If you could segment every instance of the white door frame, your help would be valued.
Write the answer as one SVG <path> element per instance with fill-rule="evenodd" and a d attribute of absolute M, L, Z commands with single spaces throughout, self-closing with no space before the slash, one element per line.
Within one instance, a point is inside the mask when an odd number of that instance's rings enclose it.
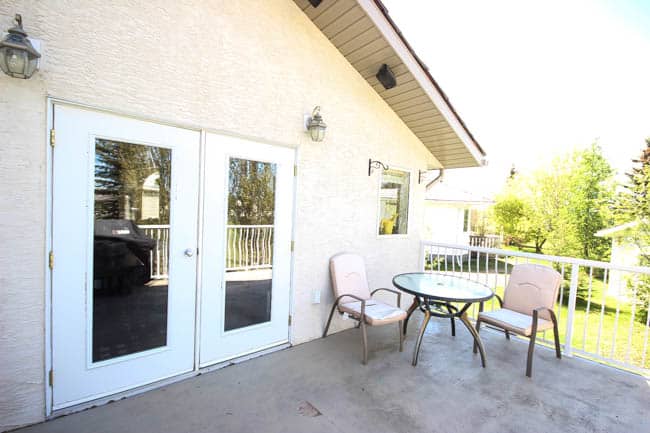
<path fill-rule="evenodd" d="M 192 372 L 170 378 L 138 388 L 117 393 L 113 395 L 55 411 L 53 411 L 53 395 L 50 377 L 53 350 L 52 339 L 52 274 L 49 264 L 49 254 L 52 250 L 52 222 L 53 208 L 52 204 L 53 184 L 53 148 L 50 134 L 54 127 L 57 105 L 71 106 L 139 120 L 201 132 L 200 151 L 201 165 L 199 171 L 201 189 L 203 184 L 205 138 L 207 132 L 259 142 L 294 149 L 296 166 L 300 156 L 299 143 L 292 144 L 234 132 L 227 130 L 198 126 L 194 124 L 166 120 L 160 118 L 143 116 L 136 113 L 105 108 L 53 96 L 46 96 L 46 130 L 43 144 L 46 150 L 46 176 L 45 243 L 42 251 L 43 257 L 45 299 L 44 306 L 44 363 L 43 376 L 45 403 L 45 418 L 49 419 L 83 410 L 99 404 L 104 404 L 116 399 L 128 397 L 195 376 L 202 372 L 211 371 L 239 362 L 289 347 L 293 339 L 293 323 L 288 328 L 288 343 L 283 345 L 240 357 L 221 364 L 199 368 L 198 343 L 200 336 L 200 311 L 195 318 L 196 323 L 194 368 Z M 289 313 L 294 316 L 295 255 L 292 251 L 290 262 Z M 297 175 L 294 175 L 293 189 L 292 228 L 292 238 L 295 242 L 298 191 L 300 186 Z M 199 199 L 199 231 L 202 227 L 203 204 L 201 195 Z M 197 309 L 200 309 L 200 281 L 197 282 Z M 201 270 L 202 258 L 199 253 L 197 270 Z M 202 248 L 200 235 L 197 244 Z M 197 271 L 197 281 L 201 274 Z M 309 143 L 306 137 L 303 142 Z"/>

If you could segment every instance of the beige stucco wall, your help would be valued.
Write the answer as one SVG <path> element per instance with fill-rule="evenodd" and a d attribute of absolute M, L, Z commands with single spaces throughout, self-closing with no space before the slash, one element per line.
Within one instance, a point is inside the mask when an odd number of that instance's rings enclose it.
<path fill-rule="evenodd" d="M 43 41 L 43 69 L 27 82 L 0 75 L 0 239 L 0 424 L 0 430 L 44 419 L 45 290 L 46 152 L 46 95 L 148 118 L 225 131 L 293 145 L 299 148 L 292 343 L 300 343 L 319 337 L 332 299 L 327 266 L 329 256 L 343 250 L 356 251 L 367 257 L 370 285 L 390 287 L 393 273 L 416 270 L 422 217 L 424 186 L 416 185 L 417 170 L 437 163 L 404 124 L 290 0 L 185 1 L 75 0 L 67 1 L 3 0 L 0 4 L 0 30 L 10 27 L 14 12 L 22 13 L 28 34 Z M 378 176 L 367 177 L 367 161 L 371 158 L 413 170 L 409 236 L 393 239 L 376 237 Z M 302 131 L 303 114 L 320 104 L 329 130 L 325 142 L 313 144 Z M 311 304 L 312 290 L 322 290 L 322 304 Z M 336 320 L 335 330 L 351 323 Z"/>

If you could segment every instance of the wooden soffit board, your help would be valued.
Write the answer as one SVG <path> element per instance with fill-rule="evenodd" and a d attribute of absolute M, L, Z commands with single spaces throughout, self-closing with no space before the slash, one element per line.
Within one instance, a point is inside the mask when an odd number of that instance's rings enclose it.
<path fill-rule="evenodd" d="M 386 9 L 379 0 L 322 0 L 316 8 L 309 0 L 293 0 L 300 8 L 403 121 L 445 168 L 477 167 L 485 162 L 485 153 L 475 140 L 423 63 L 413 51 L 389 16 Z M 395 75 L 397 85 L 387 91 L 376 77 L 377 72 L 383 64 L 387 64 Z"/>

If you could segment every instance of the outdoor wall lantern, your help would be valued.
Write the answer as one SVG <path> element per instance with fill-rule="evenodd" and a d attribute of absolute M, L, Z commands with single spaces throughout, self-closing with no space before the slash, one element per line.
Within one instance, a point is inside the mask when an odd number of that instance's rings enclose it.
<path fill-rule="evenodd" d="M 306 129 L 309 131 L 312 141 L 316 142 L 320 142 L 324 139 L 327 126 L 323 121 L 320 111 L 321 110 L 320 106 L 316 106 L 313 110 L 312 115 L 306 119 Z"/>
<path fill-rule="evenodd" d="M 15 14 L 16 25 L 8 30 L 8 34 L 0 43 L 0 67 L 5 74 L 13 77 L 26 79 L 30 78 L 37 69 L 38 65 L 38 60 L 42 55 L 34 48 L 22 26 L 22 18 L 20 14 Z"/>
<path fill-rule="evenodd" d="M 388 166 L 380 161 L 376 160 L 369 159 L 368 172 L 368 176 L 371 176 L 373 170 L 376 169 L 382 168 L 384 170 L 388 170 L 389 168 Z"/>

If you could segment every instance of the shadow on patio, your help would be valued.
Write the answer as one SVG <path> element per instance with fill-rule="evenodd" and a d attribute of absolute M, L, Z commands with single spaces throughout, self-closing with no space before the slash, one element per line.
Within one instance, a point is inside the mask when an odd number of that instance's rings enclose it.
<path fill-rule="evenodd" d="M 487 351 L 487 369 L 481 369 L 479 356 L 472 354 L 470 334 L 460 326 L 456 338 L 450 336 L 448 320 L 432 320 L 425 336 L 418 366 L 410 365 L 416 330 L 422 315 L 415 313 L 403 353 L 397 351 L 397 326 L 369 327 L 369 364 L 362 366 L 359 330 L 350 330 L 177 383 L 144 394 L 24 429 L 19 432 L 141 432 L 374 432 L 518 432 L 650 432 L 650 383 L 642 377 L 576 358 L 555 359 L 553 351 L 540 347 L 536 351 L 533 379 L 524 376 L 527 345 L 515 340 L 509 342 L 499 333 L 485 329 L 482 333 Z"/>

